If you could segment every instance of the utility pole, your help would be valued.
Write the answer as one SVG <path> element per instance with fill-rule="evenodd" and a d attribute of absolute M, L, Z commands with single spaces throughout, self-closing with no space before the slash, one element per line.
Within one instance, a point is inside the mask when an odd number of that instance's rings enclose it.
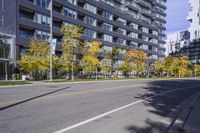
<path fill-rule="evenodd" d="M 52 71 L 52 58 L 53 52 L 52 54 L 53 47 L 52 49 L 53 43 L 52 45 L 53 41 L 52 43 L 53 37 L 53 0 L 51 0 L 50 3 L 50 70 L 49 74 L 50 80 L 51 82 L 53 80 Z"/>

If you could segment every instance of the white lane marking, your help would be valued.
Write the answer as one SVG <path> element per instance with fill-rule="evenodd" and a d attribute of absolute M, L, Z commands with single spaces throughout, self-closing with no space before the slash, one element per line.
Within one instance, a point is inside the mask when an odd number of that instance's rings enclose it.
<path fill-rule="evenodd" d="M 63 133 L 78 127 L 91 122 L 103 117 L 104 117 L 108 115 L 124 109 L 134 105 L 138 103 L 144 102 L 144 101 L 154 97 L 162 95 L 167 93 L 171 93 L 172 92 L 186 89 L 193 88 L 197 87 L 198 86 L 195 86 L 191 87 L 187 87 L 176 89 L 171 90 L 163 92 L 156 94 L 153 96 L 148 97 L 142 100 L 139 100 L 137 101 L 126 105 L 115 109 L 110 111 L 97 116 L 81 122 L 68 127 L 62 129 L 55 132 L 53 133 Z"/>

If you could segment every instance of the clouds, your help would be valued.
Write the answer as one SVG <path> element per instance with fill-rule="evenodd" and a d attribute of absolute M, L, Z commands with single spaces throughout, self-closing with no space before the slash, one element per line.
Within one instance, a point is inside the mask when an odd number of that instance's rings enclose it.
<path fill-rule="evenodd" d="M 190 7 L 189 6 L 188 0 L 167 0 L 167 18 L 166 16 L 167 24 L 166 23 L 167 30 L 167 34 L 170 33 L 187 29 L 189 25 L 189 23 L 186 18 L 187 18 L 187 17 L 189 10 Z"/>

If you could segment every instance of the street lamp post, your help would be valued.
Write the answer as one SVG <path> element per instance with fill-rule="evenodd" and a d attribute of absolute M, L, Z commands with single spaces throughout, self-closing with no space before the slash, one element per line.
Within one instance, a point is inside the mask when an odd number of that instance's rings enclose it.
<path fill-rule="evenodd" d="M 53 51 L 52 45 L 53 41 L 52 43 L 53 37 L 53 10 L 52 12 L 53 8 L 53 0 L 51 0 L 50 3 L 50 70 L 49 74 L 50 80 L 51 82 L 53 80 L 52 71 L 52 54 L 53 56 L 52 49 Z"/>

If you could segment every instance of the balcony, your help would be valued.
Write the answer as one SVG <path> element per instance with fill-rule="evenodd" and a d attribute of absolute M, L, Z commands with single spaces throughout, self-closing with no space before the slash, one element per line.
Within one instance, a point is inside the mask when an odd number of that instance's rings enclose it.
<path fill-rule="evenodd" d="M 140 12 L 145 15 L 150 17 L 154 17 L 155 19 L 155 16 L 152 12 L 151 10 L 143 9 L 141 9 Z"/>
<path fill-rule="evenodd" d="M 19 13 L 19 17 L 25 19 L 29 20 L 34 21 L 35 13 L 35 12 L 29 9 L 22 7 L 20 7 Z"/>
<path fill-rule="evenodd" d="M 151 8 L 151 3 L 145 0 L 135 0 L 137 3 L 144 7 Z"/>
<path fill-rule="evenodd" d="M 126 7 L 127 7 L 133 10 L 139 11 L 140 9 L 136 3 L 132 2 L 128 2 L 126 3 Z"/>

